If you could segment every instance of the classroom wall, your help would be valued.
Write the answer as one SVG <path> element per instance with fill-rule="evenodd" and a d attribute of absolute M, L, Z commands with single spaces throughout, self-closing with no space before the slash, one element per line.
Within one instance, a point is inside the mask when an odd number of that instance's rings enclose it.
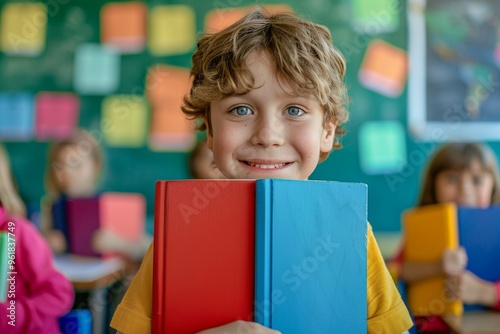
<path fill-rule="evenodd" d="M 400 229 L 400 213 L 415 204 L 424 164 L 439 143 L 434 142 L 421 143 L 412 138 L 407 130 L 407 90 L 403 89 L 400 95 L 392 97 L 378 93 L 359 83 L 358 74 L 366 51 L 372 40 L 379 39 L 403 50 L 408 48 L 406 2 L 398 2 L 396 16 L 399 21 L 396 28 L 389 32 L 374 31 L 366 33 L 357 33 L 352 26 L 353 4 L 364 1 L 330 0 L 303 1 L 281 1 L 303 16 L 325 25 L 331 29 L 334 42 L 347 57 L 347 72 L 346 81 L 351 99 L 349 107 L 351 118 L 346 126 L 347 134 L 342 138 L 343 149 L 332 153 L 329 159 L 318 166 L 311 179 L 319 179 L 366 183 L 369 187 L 369 202 L 368 215 L 375 231 L 396 231 Z M 43 52 L 36 56 L 18 56 L 0 52 L 0 91 L 25 91 L 35 94 L 41 91 L 55 91 L 74 92 L 73 79 L 74 53 L 79 44 L 89 42 L 100 43 L 100 24 L 99 13 L 106 1 L 54 0 L 45 2 L 49 7 L 46 44 Z M 147 197 L 148 211 L 152 215 L 155 179 L 183 179 L 189 177 L 187 169 L 187 152 L 160 152 L 151 150 L 146 144 L 139 147 L 112 147 L 99 137 L 105 152 L 105 169 L 100 187 L 104 191 L 141 192 Z M 401 171 L 369 175 L 360 166 L 360 145 L 358 134 L 363 125 L 370 121 L 394 121 L 403 127 L 403 133 L 406 163 Z M 43 179 L 48 142 L 32 139 L 27 141 L 10 140 L 6 142 L 22 197 L 29 203 L 36 203 L 44 193 Z M 132 94 L 143 88 L 147 69 L 155 64 L 161 63 L 189 69 L 191 51 L 173 55 L 155 56 L 146 49 L 142 52 L 121 56 L 119 87 L 112 94 Z M 204 18 L 208 11 L 215 9 L 237 7 L 255 3 L 251 1 L 230 0 L 200 1 L 196 0 L 168 1 L 151 0 L 144 2 L 149 6 L 183 4 L 194 9 L 197 32 L 203 31 Z M 80 109 L 79 126 L 91 130 L 98 135 L 103 133 L 100 128 L 101 104 L 105 95 L 80 95 Z M 500 143 L 490 143 L 495 152 L 500 155 Z M 384 148 L 387 144 L 382 140 L 375 145 Z M 260 4 L 272 4 L 277 2 L 260 0 Z M 16 1 L 0 1 L 2 8 L 7 3 Z"/>

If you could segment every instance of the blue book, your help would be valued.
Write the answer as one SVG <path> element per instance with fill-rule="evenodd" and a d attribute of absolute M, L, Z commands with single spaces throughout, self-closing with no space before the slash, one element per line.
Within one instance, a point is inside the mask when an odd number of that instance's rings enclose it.
<path fill-rule="evenodd" d="M 500 207 L 493 207 L 485 209 L 465 208 L 458 208 L 458 231 L 460 245 L 464 247 L 467 253 L 468 259 L 467 269 L 479 277 L 487 281 L 494 282 L 500 280 Z M 470 310 L 485 309 L 485 307 L 473 305 L 464 305 L 466 311 Z"/>
<path fill-rule="evenodd" d="M 71 246 L 69 243 L 69 239 L 67 223 L 67 199 L 66 195 L 61 195 L 52 205 L 51 211 L 52 217 L 53 228 L 62 232 L 65 237 L 67 245 L 67 249 L 69 250 Z"/>
<path fill-rule="evenodd" d="M 256 274 L 255 321 L 263 325 L 288 334 L 311 333 L 367 333 L 367 186 L 362 184 L 316 181 L 299 181 L 267 179 L 256 182 Z"/>

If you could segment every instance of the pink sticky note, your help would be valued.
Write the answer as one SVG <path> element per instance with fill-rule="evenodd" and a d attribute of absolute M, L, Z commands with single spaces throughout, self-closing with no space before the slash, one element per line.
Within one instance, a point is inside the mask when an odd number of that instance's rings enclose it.
<path fill-rule="evenodd" d="M 36 115 L 35 117 L 36 123 L 35 127 L 36 131 L 36 138 L 40 140 L 55 139 L 60 140 L 71 136 L 78 123 L 79 109 L 79 99 L 75 94 L 69 93 L 54 93 L 45 92 L 38 94 L 36 100 Z"/>

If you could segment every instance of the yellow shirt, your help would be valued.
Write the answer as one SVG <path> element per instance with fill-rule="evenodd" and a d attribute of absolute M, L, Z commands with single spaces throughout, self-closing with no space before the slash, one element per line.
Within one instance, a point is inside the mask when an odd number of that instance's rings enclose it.
<path fill-rule="evenodd" d="M 386 267 L 372 231 L 370 224 L 368 230 L 367 274 L 368 332 L 380 334 L 387 333 L 403 333 L 413 325 L 407 309 L 402 301 L 399 293 Z M 151 245 L 137 274 L 112 319 L 111 326 L 121 332 L 127 334 L 142 334 L 151 332 L 152 295 L 153 250 Z"/>

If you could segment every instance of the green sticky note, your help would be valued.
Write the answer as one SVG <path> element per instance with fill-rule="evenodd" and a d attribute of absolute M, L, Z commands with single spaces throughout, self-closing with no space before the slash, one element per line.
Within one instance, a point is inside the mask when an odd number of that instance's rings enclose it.
<path fill-rule="evenodd" d="M 118 89 L 120 80 L 120 56 L 115 49 L 98 44 L 84 43 L 78 47 L 75 54 L 74 77 L 74 87 L 77 92 L 81 94 L 94 95 L 105 95 L 113 93 Z"/>
<path fill-rule="evenodd" d="M 153 55 L 157 56 L 186 53 L 192 50 L 196 43 L 196 30 L 195 15 L 194 11 L 191 7 L 183 5 L 157 5 L 151 10 L 149 18 L 149 40 L 148 44 L 149 50 Z"/>
<path fill-rule="evenodd" d="M 392 121 L 374 121 L 365 123 L 360 127 L 359 134 L 359 149 L 361 168 L 367 174 L 381 174 L 396 173 L 402 170 L 406 162 L 406 145 L 404 129 L 400 122 Z"/>
<path fill-rule="evenodd" d="M 109 146 L 124 147 L 139 147 L 145 144 L 147 135 L 148 113 L 147 103 L 144 97 L 133 95 L 114 95 L 105 98 L 102 105 L 101 127 L 103 131 L 105 141 Z"/>
<path fill-rule="evenodd" d="M 393 32 L 397 30 L 400 24 L 399 15 L 402 9 L 400 2 L 396 0 L 353 0 L 351 3 L 352 7 L 351 8 L 352 12 L 351 21 L 352 26 L 357 32 L 361 33 L 370 34 L 371 36 L 383 33 Z"/>

